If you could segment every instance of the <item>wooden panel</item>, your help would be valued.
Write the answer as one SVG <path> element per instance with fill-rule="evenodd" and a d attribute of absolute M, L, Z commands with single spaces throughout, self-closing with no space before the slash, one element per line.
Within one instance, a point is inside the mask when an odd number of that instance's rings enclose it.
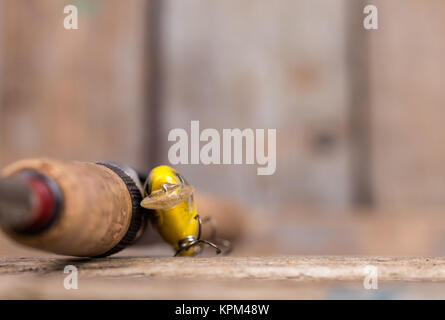
<path fill-rule="evenodd" d="M 379 281 L 445 281 L 445 259 L 440 257 L 436 258 L 412 257 L 404 258 L 371 256 L 367 257 L 341 256 L 276 256 L 272 257 L 256 256 L 250 257 L 187 258 L 167 257 L 126 257 L 94 260 L 39 258 L 10 259 L 6 258 L 0 259 L 0 277 L 7 275 L 32 275 L 36 276 L 62 275 L 64 267 L 68 264 L 77 265 L 80 269 L 80 277 L 85 278 L 119 278 L 123 279 L 136 276 L 154 279 L 198 279 L 241 280 L 245 279 L 256 280 L 292 280 L 301 282 L 322 281 L 362 281 L 367 274 L 364 269 L 366 265 L 373 265 L 379 269 Z"/>
<path fill-rule="evenodd" d="M 142 0 L 123 1 L 113 0 L 99 0 L 95 1 L 75 0 L 68 2 L 77 6 L 79 10 L 79 30 L 65 30 L 63 26 L 65 1 L 42 0 L 38 1 L 14 0 L 2 0 L 1 37 L 2 85 L 0 107 L 1 116 L 0 123 L 1 165 L 23 157 L 38 156 L 48 156 L 71 159 L 90 160 L 117 160 L 142 166 L 142 137 L 144 122 L 144 59 L 146 2 Z"/>
<path fill-rule="evenodd" d="M 277 170 L 273 176 L 257 176 L 256 166 L 238 165 L 184 165 L 181 169 L 197 187 L 260 205 L 270 205 L 293 202 L 335 206 L 344 206 L 350 203 L 350 188 L 348 128 L 348 99 L 344 28 L 345 4 L 343 0 L 327 1 L 315 0 L 289 1 L 212 1 L 196 0 L 192 1 L 163 1 L 163 66 L 166 81 L 163 96 L 164 108 L 163 112 L 164 122 L 163 136 L 166 143 L 169 130 L 173 128 L 183 128 L 190 132 L 190 120 L 200 120 L 200 128 L 277 128 Z M 167 155 L 168 142 L 163 155 Z"/>
<path fill-rule="evenodd" d="M 0 259 L 0 298 L 5 299 L 324 299 L 443 299 L 445 262 L 443 258 L 356 257 L 352 256 L 340 257 L 288 256 L 280 257 L 195 258 L 146 258 L 123 257 L 112 259 L 85 261 L 62 259 Z M 62 269 L 68 264 L 75 264 L 79 269 L 78 290 L 66 290 L 63 285 L 65 276 Z M 378 290 L 364 290 L 363 283 L 367 274 L 365 265 L 372 265 L 378 268 Z"/>
<path fill-rule="evenodd" d="M 442 40 L 445 27 L 445 2 L 438 0 L 419 1 L 413 0 L 401 0 L 385 1 L 374 1 L 379 10 L 379 30 L 369 32 L 371 37 L 370 50 L 370 61 L 372 105 L 373 168 L 376 203 L 383 205 L 445 205 L 445 150 L 444 146 L 445 136 L 444 124 L 445 114 L 445 93 L 443 89 L 445 66 L 445 44 Z"/>

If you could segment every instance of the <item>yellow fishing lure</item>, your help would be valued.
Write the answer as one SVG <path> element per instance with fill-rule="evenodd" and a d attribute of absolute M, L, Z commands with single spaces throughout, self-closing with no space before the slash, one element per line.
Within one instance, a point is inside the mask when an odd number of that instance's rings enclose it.
<path fill-rule="evenodd" d="M 141 203 L 142 207 L 153 210 L 150 219 L 153 225 L 162 238 L 176 250 L 176 255 L 189 256 L 197 252 L 196 248 L 202 249 L 202 244 L 207 244 L 215 248 L 218 254 L 222 251 L 214 244 L 206 240 L 201 240 L 201 219 L 197 213 L 196 206 L 193 196 L 194 188 L 188 184 L 186 180 L 175 170 L 168 166 L 163 165 L 155 168 L 151 171 L 144 185 L 144 198 Z"/>

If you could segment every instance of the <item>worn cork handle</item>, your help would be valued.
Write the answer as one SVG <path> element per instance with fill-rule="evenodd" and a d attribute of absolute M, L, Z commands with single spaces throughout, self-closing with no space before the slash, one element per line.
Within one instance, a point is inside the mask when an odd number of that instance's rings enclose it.
<path fill-rule="evenodd" d="M 35 248 L 59 254 L 86 257 L 91 257 L 103 254 L 116 246 L 125 235 L 129 227 L 132 214 L 132 201 L 126 185 L 118 175 L 106 167 L 98 164 L 83 162 L 67 162 L 50 159 L 30 159 L 17 162 L 3 169 L 2 176 L 10 176 L 23 170 L 34 170 L 54 180 L 61 190 L 63 197 L 62 211 L 52 226 L 41 234 L 33 235 L 18 234 L 10 230 L 4 231 L 18 242 Z"/>

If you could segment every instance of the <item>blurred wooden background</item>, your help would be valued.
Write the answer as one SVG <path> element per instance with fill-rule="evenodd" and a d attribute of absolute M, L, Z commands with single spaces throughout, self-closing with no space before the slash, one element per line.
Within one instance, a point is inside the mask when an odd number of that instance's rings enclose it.
<path fill-rule="evenodd" d="M 371 33 L 369 48 L 372 139 L 373 187 L 377 203 L 386 205 L 443 206 L 445 201 L 445 154 L 443 146 L 445 135 L 443 120 L 445 116 L 445 92 L 441 87 L 444 79 L 445 63 L 441 58 L 445 53 L 445 44 L 440 35 L 445 26 L 445 2 L 438 0 L 416 1 L 373 1 L 380 9 L 380 29 Z"/>
<path fill-rule="evenodd" d="M 242 242 L 236 244 L 233 256 L 294 254 L 321 255 L 444 255 L 445 156 L 444 101 L 445 44 L 442 33 L 445 27 L 445 2 L 441 0 L 242 0 L 63 0 L 0 0 L 0 167 L 23 157 L 48 156 L 70 159 L 122 161 L 147 172 L 156 164 L 167 162 L 168 132 L 175 127 L 189 130 L 191 120 L 199 120 L 202 128 L 277 128 L 277 172 L 271 176 L 256 176 L 256 166 L 240 165 L 223 166 L 187 165 L 177 167 L 198 190 L 246 204 L 247 230 Z M 62 271 L 53 277 L 24 278 L 11 272 L 48 270 L 27 257 L 44 257 L 48 254 L 19 247 L 0 234 L 0 254 L 5 272 L 0 283 L 0 297 L 125 298 L 200 298 L 204 297 L 285 298 L 317 297 L 340 298 L 443 297 L 443 288 L 435 283 L 383 283 L 376 293 L 363 291 L 361 280 L 353 283 L 319 282 L 300 284 L 290 280 L 276 282 L 244 281 L 208 281 L 199 275 L 192 283 L 180 276 L 169 280 L 153 278 L 149 268 L 160 268 L 168 260 L 151 257 L 171 255 L 166 245 L 158 244 L 126 250 L 115 259 L 103 260 L 105 274 L 116 269 L 106 267 L 110 261 L 122 261 L 124 276 L 106 281 L 95 275 L 84 283 L 86 289 L 77 295 L 61 290 Z M 363 9 L 367 3 L 376 5 L 379 11 L 379 30 L 367 31 L 363 28 Z M 79 8 L 79 30 L 65 30 L 63 7 L 72 3 Z M 138 268 L 128 264 L 128 255 L 147 262 L 146 277 L 129 279 Z M 425 264 L 436 270 L 436 260 L 424 259 Z M 414 273 L 429 274 L 413 265 Z M 432 273 L 430 280 L 443 278 Z M 349 263 L 359 258 L 344 258 Z M 298 272 L 291 263 L 287 268 Z"/>
<path fill-rule="evenodd" d="M 364 6 L 370 1 L 344 0 L 217 1 L 141 0 L 88 0 L 52 1 L 0 0 L 0 166 L 26 156 L 48 156 L 85 160 L 117 160 L 148 171 L 156 163 L 167 162 L 168 132 L 175 127 L 189 130 L 191 120 L 200 120 L 201 128 L 277 128 L 277 172 L 271 176 L 256 176 L 256 166 L 240 165 L 223 166 L 187 165 L 178 167 L 198 189 L 252 205 L 261 209 L 257 217 L 271 219 L 296 213 L 298 207 L 317 207 L 338 215 L 347 213 L 351 207 L 442 207 L 445 203 L 445 152 L 442 144 L 445 134 L 443 127 L 445 91 L 441 89 L 445 48 L 441 33 L 445 25 L 445 2 L 438 0 L 372 0 L 379 10 L 379 30 L 367 31 L 362 26 Z M 63 6 L 72 3 L 79 8 L 79 30 L 64 30 Z"/>
<path fill-rule="evenodd" d="M 23 157 L 38 156 L 49 156 L 85 160 L 115 159 L 134 165 L 142 165 L 143 143 L 143 132 L 150 129 L 144 122 L 146 85 L 145 80 L 145 38 L 146 34 L 145 1 L 44 1 L 16 1 L 2 0 L 1 5 L 1 63 L 0 124 L 1 154 L 0 161 L 2 165 Z M 80 29 L 72 31 L 65 30 L 63 26 L 64 15 L 63 10 L 68 3 L 78 6 Z"/>

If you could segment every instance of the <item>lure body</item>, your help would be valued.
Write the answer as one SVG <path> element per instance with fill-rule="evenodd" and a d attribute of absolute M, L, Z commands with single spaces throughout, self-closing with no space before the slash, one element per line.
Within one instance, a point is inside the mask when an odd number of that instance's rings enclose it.
<path fill-rule="evenodd" d="M 178 253 L 180 242 L 191 237 L 196 238 L 198 231 L 198 223 L 196 206 L 192 193 L 187 199 L 169 208 L 153 209 L 150 218 L 151 222 L 164 241 L 171 244 Z M 179 193 L 181 188 L 188 185 L 185 179 L 175 170 L 168 166 L 163 165 L 155 168 L 151 171 L 144 187 L 145 196 L 147 196 L 165 191 L 165 185 L 176 185 L 180 187 L 170 193 Z M 189 249 L 180 251 L 178 255 L 187 256 L 194 254 L 194 247 L 190 247 Z"/>

